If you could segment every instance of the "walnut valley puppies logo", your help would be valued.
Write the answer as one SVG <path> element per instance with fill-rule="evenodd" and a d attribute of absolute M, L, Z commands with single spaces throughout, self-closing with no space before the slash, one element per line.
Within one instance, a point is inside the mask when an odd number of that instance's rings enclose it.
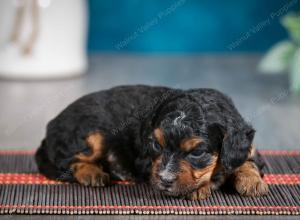
<path fill-rule="evenodd" d="M 285 90 L 282 90 L 277 94 L 274 96 L 270 98 L 268 103 L 262 106 L 256 111 L 252 114 L 245 118 L 248 123 L 249 121 L 249 123 L 255 120 L 255 119 L 269 111 L 272 107 L 287 97 L 289 94 L 290 93 L 289 90 L 283 89 Z"/>
<path fill-rule="evenodd" d="M 260 22 L 253 26 L 244 33 L 237 39 L 228 45 L 227 48 L 230 50 L 232 50 L 240 46 L 243 42 L 247 41 L 250 37 L 261 31 L 267 27 L 270 26 L 273 20 L 278 18 L 287 13 L 289 9 L 293 7 L 299 1 L 297 0 L 292 0 L 282 6 L 282 7 L 275 11 L 271 12 L 267 18 L 263 20 L 260 21 Z"/>
<path fill-rule="evenodd" d="M 127 37 L 115 45 L 116 50 L 120 50 L 125 47 L 131 42 L 138 38 L 141 35 L 145 33 L 155 26 L 161 21 L 176 11 L 177 9 L 185 4 L 187 0 L 178 0 L 170 6 L 164 10 L 157 13 L 157 15 L 150 20 L 146 22 L 142 25 L 140 26 L 132 33 Z"/>

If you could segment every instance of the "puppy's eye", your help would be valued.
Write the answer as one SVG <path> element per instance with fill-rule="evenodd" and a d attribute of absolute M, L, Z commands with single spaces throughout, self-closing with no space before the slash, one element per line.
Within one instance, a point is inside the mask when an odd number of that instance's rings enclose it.
<path fill-rule="evenodd" d="M 205 152 L 202 151 L 198 149 L 197 149 L 193 150 L 193 151 L 189 153 L 188 157 L 191 159 L 199 159 L 205 155 Z"/>
<path fill-rule="evenodd" d="M 154 151 L 156 152 L 160 152 L 161 151 L 161 147 L 159 143 L 155 141 L 154 141 L 152 145 Z"/>

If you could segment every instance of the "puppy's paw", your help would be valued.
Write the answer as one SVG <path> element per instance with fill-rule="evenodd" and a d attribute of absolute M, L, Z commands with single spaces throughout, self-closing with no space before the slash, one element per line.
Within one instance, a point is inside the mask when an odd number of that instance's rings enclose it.
<path fill-rule="evenodd" d="M 103 187 L 107 185 L 110 181 L 109 175 L 107 173 L 101 172 L 96 172 L 92 173 L 88 173 L 83 175 L 79 178 L 77 179 L 79 183 L 80 183 L 86 186 Z"/>
<path fill-rule="evenodd" d="M 206 199 L 207 198 L 211 195 L 211 189 L 209 184 L 206 185 L 201 187 L 197 190 L 187 195 L 186 198 L 192 200 Z"/>
<path fill-rule="evenodd" d="M 101 168 L 96 166 L 97 165 L 89 164 L 81 164 L 75 168 L 74 172 L 74 176 L 79 183 L 86 186 L 102 187 L 109 184 L 110 180 L 110 175 L 104 172 L 103 172 Z"/>
<path fill-rule="evenodd" d="M 235 182 L 235 187 L 239 194 L 243 195 L 244 196 L 251 196 L 249 197 L 261 196 L 266 195 L 268 192 L 268 186 L 260 176 L 252 176 L 240 175 L 236 177 Z"/>

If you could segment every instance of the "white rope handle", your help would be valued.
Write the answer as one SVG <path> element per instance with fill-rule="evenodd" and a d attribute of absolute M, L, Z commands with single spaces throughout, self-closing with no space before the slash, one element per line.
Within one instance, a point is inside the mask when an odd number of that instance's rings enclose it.
<path fill-rule="evenodd" d="M 24 16 L 26 7 L 28 4 L 29 8 L 31 17 L 32 26 L 32 29 L 27 41 L 26 42 L 22 47 L 21 51 L 23 55 L 28 55 L 32 54 L 33 48 L 39 33 L 39 11 L 38 0 L 24 0 L 24 3 L 19 6 L 16 12 L 14 23 L 11 36 L 10 41 L 15 43 L 18 44 L 20 43 L 20 37 L 21 31 L 24 21 Z"/>

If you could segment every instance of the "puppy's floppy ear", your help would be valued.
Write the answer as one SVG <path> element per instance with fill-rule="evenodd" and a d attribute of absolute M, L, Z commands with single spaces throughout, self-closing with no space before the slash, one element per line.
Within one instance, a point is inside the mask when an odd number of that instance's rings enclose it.
<path fill-rule="evenodd" d="M 246 127 L 240 130 L 234 130 L 226 131 L 224 134 L 223 142 L 220 155 L 222 164 L 225 169 L 226 173 L 230 174 L 231 173 L 238 167 L 242 165 L 247 159 L 251 146 L 254 137 L 255 131 L 252 127 L 248 126 L 246 126 Z"/>

